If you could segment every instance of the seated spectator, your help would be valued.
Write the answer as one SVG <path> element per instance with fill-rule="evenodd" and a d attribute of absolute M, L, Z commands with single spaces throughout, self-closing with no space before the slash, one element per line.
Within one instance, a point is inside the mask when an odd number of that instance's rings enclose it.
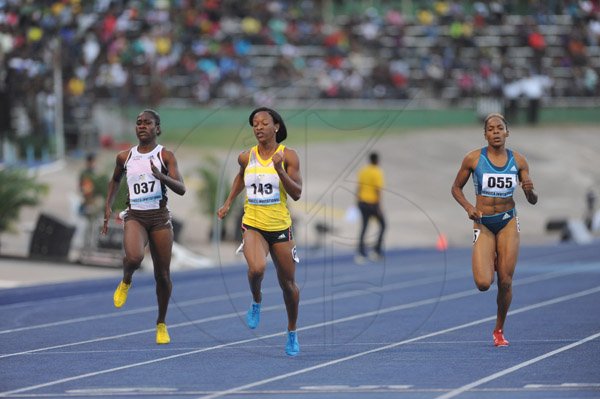
<path fill-rule="evenodd" d="M 572 61 L 574 66 L 582 66 L 586 65 L 587 61 L 587 49 L 580 32 L 576 31 L 568 37 L 567 50 L 570 57 Z"/>
<path fill-rule="evenodd" d="M 534 55 L 534 66 L 537 71 L 540 71 L 542 67 L 542 60 L 545 54 L 547 45 L 544 37 L 540 31 L 538 26 L 534 25 L 531 30 L 528 36 L 527 40 L 529 47 L 533 49 Z"/>

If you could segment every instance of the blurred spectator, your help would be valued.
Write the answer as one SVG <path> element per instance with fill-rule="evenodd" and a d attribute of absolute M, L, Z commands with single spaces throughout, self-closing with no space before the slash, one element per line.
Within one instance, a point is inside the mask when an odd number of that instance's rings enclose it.
<path fill-rule="evenodd" d="M 540 31 L 538 25 L 533 25 L 529 34 L 527 40 L 529 47 L 533 50 L 534 56 L 534 60 L 533 64 L 536 71 L 540 71 L 542 67 L 542 60 L 545 55 L 547 45 L 544 37 Z"/>
<path fill-rule="evenodd" d="M 503 70 L 504 80 L 503 92 L 504 106 L 504 115 L 506 119 L 516 123 L 518 122 L 518 118 L 519 100 L 522 94 L 522 90 L 521 81 L 517 78 L 515 69 L 507 65 Z"/>
<path fill-rule="evenodd" d="M 443 64 L 442 59 L 439 55 L 434 55 L 427 57 L 423 58 L 424 69 L 425 75 L 435 97 L 440 97 L 444 86 L 446 72 Z"/>
<path fill-rule="evenodd" d="M 506 13 L 505 6 L 506 1 L 490 1 L 489 5 L 490 13 L 490 23 L 496 25 L 500 25 L 504 23 Z"/>
<path fill-rule="evenodd" d="M 576 30 L 568 37 L 567 46 L 567 50 L 570 57 L 572 61 L 574 66 L 582 66 L 586 64 L 587 60 L 587 53 L 586 46 L 580 31 Z"/>
<path fill-rule="evenodd" d="M 528 70 L 526 77 L 522 78 L 520 83 L 523 94 L 527 100 L 528 104 L 527 109 L 527 122 L 533 125 L 537 124 L 539 120 L 539 114 L 542 98 L 553 83 L 550 77 L 544 74 L 536 74 Z"/>
<path fill-rule="evenodd" d="M 9 71 L 4 65 L 0 70 L 0 141 L 4 144 L 4 139 L 13 139 L 12 106 L 12 102 L 10 94 L 10 76 Z M 0 65 L 4 64 L 4 57 L 0 57 Z M 2 53 L 0 50 L 0 56 Z"/>
<path fill-rule="evenodd" d="M 401 59 L 397 59 L 390 62 L 390 73 L 392 82 L 396 92 L 395 98 L 404 99 L 408 98 L 408 93 L 410 70 L 410 65 L 405 61 Z"/>
<path fill-rule="evenodd" d="M 587 67 L 583 68 L 579 67 L 573 68 L 574 81 L 575 79 L 574 86 L 572 89 L 572 94 L 578 96 L 596 96 L 598 91 L 598 73 L 591 67 Z"/>
<path fill-rule="evenodd" d="M 599 87 L 598 83 L 599 79 L 598 78 L 598 74 L 595 69 L 590 66 L 585 68 L 584 79 L 584 94 L 587 96 L 597 96 L 599 93 L 598 87 Z"/>
<path fill-rule="evenodd" d="M 459 47 L 471 47 L 474 45 L 473 40 L 473 26 L 471 21 L 466 19 L 461 18 L 452 22 L 449 28 L 449 34 L 451 38 L 455 40 L 455 45 Z"/>
<path fill-rule="evenodd" d="M 590 46 L 600 46 L 600 11 L 590 17 L 587 28 L 588 34 L 588 41 L 590 44 Z"/>
<path fill-rule="evenodd" d="M 474 93 L 475 85 L 475 81 L 474 77 L 470 71 L 460 69 L 455 71 L 456 81 L 457 85 L 459 89 L 459 96 L 462 98 L 469 97 L 473 97 Z"/>
<path fill-rule="evenodd" d="M 473 4 L 473 9 L 477 18 L 477 19 L 481 21 L 479 23 L 482 27 L 484 23 L 490 20 L 490 11 L 486 2 L 479 1 L 475 1 Z"/>
<path fill-rule="evenodd" d="M 434 16 L 434 15 L 431 10 L 424 8 L 417 12 L 417 20 L 420 25 L 426 26 L 430 26 L 434 24 L 435 23 Z"/>

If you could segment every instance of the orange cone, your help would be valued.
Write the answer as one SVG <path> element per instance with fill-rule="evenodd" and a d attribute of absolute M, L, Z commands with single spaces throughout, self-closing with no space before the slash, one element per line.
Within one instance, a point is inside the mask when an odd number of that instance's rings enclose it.
<path fill-rule="evenodd" d="M 437 240 L 436 245 L 436 249 L 440 251 L 445 251 L 448 247 L 448 243 L 446 237 L 443 233 L 440 233 Z"/>

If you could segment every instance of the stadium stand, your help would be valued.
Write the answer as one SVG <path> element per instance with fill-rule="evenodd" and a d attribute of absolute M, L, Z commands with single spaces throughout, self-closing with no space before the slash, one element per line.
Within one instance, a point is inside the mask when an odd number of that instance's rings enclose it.
<path fill-rule="evenodd" d="M 62 76 L 67 140 L 93 140 L 93 127 L 89 126 L 90 109 L 96 101 L 110 101 L 120 105 L 141 104 L 152 106 L 173 98 L 204 105 L 223 103 L 245 105 L 286 100 L 292 101 L 321 99 L 392 100 L 434 99 L 447 106 L 484 97 L 502 99 L 505 86 L 532 75 L 545 76 L 553 83 L 547 87 L 549 98 L 558 101 L 584 100 L 600 95 L 600 5 L 598 0 L 533 2 L 516 0 L 463 2 L 453 1 L 380 1 L 377 8 L 365 6 L 362 1 L 283 0 L 263 1 L 203 0 L 154 1 L 102 0 L 91 1 L 71 0 L 1 0 L 0 5 L 0 93 L 10 112 L 1 121 L 2 136 L 11 140 L 35 135 L 40 142 L 53 125 L 52 108 L 56 99 L 55 79 Z"/>

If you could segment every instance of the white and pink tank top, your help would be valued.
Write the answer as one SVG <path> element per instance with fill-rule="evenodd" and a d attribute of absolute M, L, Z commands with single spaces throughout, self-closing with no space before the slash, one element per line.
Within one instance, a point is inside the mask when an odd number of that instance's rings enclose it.
<path fill-rule="evenodd" d="M 133 147 L 130 151 L 127 161 L 125 163 L 126 174 L 129 196 L 129 205 L 130 209 L 139 210 L 145 210 L 158 209 L 165 206 L 167 201 L 166 190 L 166 186 L 159 181 L 152 173 L 151 166 L 151 162 L 164 173 L 168 172 L 162 158 L 161 153 L 163 146 L 158 144 L 151 152 L 145 153 L 140 153 L 137 146 Z"/>

